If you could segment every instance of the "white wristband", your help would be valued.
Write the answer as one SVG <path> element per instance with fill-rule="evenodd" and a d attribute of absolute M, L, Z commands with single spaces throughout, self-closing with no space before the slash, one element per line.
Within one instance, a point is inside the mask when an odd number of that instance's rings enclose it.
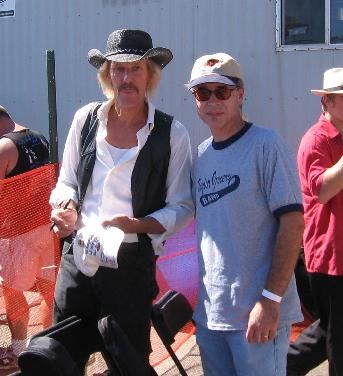
<path fill-rule="evenodd" d="M 263 289 L 262 294 L 262 296 L 271 300 L 275 302 L 280 303 L 282 299 L 282 297 L 271 292 L 265 289 Z"/>

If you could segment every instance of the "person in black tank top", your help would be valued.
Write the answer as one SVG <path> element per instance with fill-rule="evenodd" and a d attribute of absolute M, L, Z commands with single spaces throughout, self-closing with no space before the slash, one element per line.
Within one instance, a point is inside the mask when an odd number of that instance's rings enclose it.
<path fill-rule="evenodd" d="M 49 163 L 49 147 L 48 142 L 43 135 L 36 131 L 25 128 L 14 122 L 6 110 L 0 107 L 0 179 L 14 176 L 31 170 L 46 164 Z"/>
<path fill-rule="evenodd" d="M 2 268 L 1 272 L 3 279 L 3 289 L 6 313 L 9 327 L 11 332 L 12 342 L 8 348 L 3 348 L 0 354 L 0 370 L 16 368 L 17 364 L 17 356 L 26 347 L 27 337 L 27 329 L 29 318 L 29 309 L 23 291 L 28 290 L 36 283 L 42 294 L 43 299 L 42 322 L 51 323 L 51 314 L 52 300 L 47 296 L 51 294 L 53 282 L 47 280 L 42 271 L 42 261 L 46 265 L 46 260 L 42 260 L 42 254 L 47 252 L 48 245 L 47 240 L 51 235 L 44 236 L 44 230 L 41 226 L 31 232 L 16 236 L 10 239 L 0 239 L 0 264 Z M 49 163 L 49 144 L 45 137 L 37 131 L 31 130 L 15 123 L 5 108 L 0 105 L 0 179 L 9 178 L 37 168 Z"/>

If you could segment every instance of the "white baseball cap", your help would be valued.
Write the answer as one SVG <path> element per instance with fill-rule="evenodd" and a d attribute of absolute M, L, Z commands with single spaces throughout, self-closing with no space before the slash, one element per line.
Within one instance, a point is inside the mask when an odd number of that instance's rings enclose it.
<path fill-rule="evenodd" d="M 216 53 L 211 55 L 205 55 L 198 58 L 195 62 L 191 73 L 191 77 L 189 81 L 185 86 L 189 89 L 204 83 L 220 83 L 232 86 L 237 86 L 238 81 L 240 81 L 240 85 L 245 85 L 239 63 L 231 56 L 225 53 Z"/>

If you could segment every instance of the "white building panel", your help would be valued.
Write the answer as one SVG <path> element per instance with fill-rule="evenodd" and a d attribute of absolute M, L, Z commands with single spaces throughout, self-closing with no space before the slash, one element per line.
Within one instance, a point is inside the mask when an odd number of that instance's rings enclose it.
<path fill-rule="evenodd" d="M 115 29 L 126 28 L 136 28 L 148 31 L 152 35 L 154 46 L 166 46 L 174 52 L 174 59 L 163 73 L 163 79 L 154 101 L 159 108 L 172 114 L 186 125 L 190 132 L 193 148 L 209 134 L 205 125 L 198 120 L 192 96 L 184 88 L 194 61 L 200 55 L 217 52 L 226 52 L 236 57 L 241 64 L 246 80 L 246 99 L 244 110 L 249 120 L 278 130 L 288 143 L 295 150 L 303 133 L 318 116 L 320 109 L 319 99 L 310 94 L 310 88 L 321 88 L 323 72 L 330 67 L 342 65 L 342 50 L 291 51 L 276 51 L 276 2 L 268 0 L 39 0 L 15 0 L 15 17 L 0 18 L 1 53 L 0 64 L 1 77 L 0 94 L 0 103 L 7 107 L 17 121 L 42 131 L 48 136 L 48 108 L 45 51 L 54 49 L 56 60 L 57 104 L 59 140 L 61 152 L 73 114 L 77 108 L 91 101 L 103 98 L 96 80 L 96 71 L 87 61 L 87 53 L 92 47 L 104 51 L 108 34 Z"/>

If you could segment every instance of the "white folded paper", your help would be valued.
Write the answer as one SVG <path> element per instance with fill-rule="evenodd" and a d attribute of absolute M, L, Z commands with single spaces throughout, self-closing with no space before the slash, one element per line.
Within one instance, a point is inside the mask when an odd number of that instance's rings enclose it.
<path fill-rule="evenodd" d="M 124 232 L 116 227 L 110 226 L 103 227 L 101 224 L 95 223 L 91 223 L 79 230 L 74 239 L 73 248 L 74 260 L 77 267 L 82 273 L 89 277 L 94 276 L 100 265 L 101 266 L 111 268 L 118 268 L 117 259 L 118 251 L 124 237 Z"/>

